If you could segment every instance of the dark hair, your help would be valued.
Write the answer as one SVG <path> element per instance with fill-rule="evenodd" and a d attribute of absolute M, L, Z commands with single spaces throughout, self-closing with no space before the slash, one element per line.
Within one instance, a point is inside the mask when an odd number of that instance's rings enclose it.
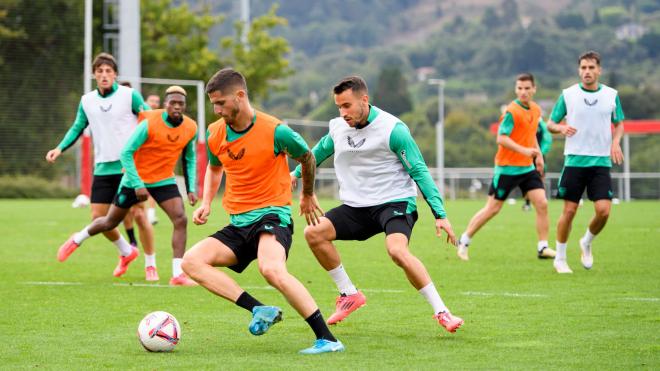
<path fill-rule="evenodd" d="M 118 84 L 124 86 L 131 88 L 132 88 L 132 85 L 130 81 L 123 81 Z"/>
<path fill-rule="evenodd" d="M 342 93 L 347 90 L 351 89 L 355 93 L 362 93 L 367 94 L 368 90 L 367 85 L 364 79 L 358 76 L 350 76 L 342 79 L 338 84 L 333 87 L 333 92 L 337 95 Z"/>
<path fill-rule="evenodd" d="M 206 95 L 216 91 L 220 91 L 224 93 L 230 92 L 226 89 L 234 89 L 236 88 L 244 90 L 247 94 L 247 85 L 244 77 L 241 73 L 230 68 L 224 68 L 215 73 L 208 82 L 205 89 Z"/>
<path fill-rule="evenodd" d="M 534 77 L 531 73 L 521 73 L 516 77 L 516 81 L 531 81 L 532 85 L 535 86 L 535 82 Z"/>
<path fill-rule="evenodd" d="M 92 66 L 92 71 L 94 71 L 99 67 L 102 65 L 108 65 L 116 72 L 118 72 L 116 60 L 115 59 L 111 54 L 102 52 L 104 53 L 99 54 L 94 58 Z"/>
<path fill-rule="evenodd" d="M 580 55 L 578 61 L 578 65 L 580 64 L 582 60 L 587 59 L 591 59 L 596 61 L 597 65 L 601 66 L 600 65 L 601 60 L 600 55 L 598 52 L 591 50 Z"/>

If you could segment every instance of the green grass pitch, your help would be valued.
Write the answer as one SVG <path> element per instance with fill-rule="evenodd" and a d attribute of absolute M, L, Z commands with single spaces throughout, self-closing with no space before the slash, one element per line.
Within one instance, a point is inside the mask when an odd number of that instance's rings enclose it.
<path fill-rule="evenodd" d="M 0 333 L 5 340 L 0 349 L 0 369 L 119 369 L 123 370 L 206 369 L 409 369 L 660 369 L 660 202 L 636 202 L 614 205 L 609 223 L 594 243 L 594 269 L 586 271 L 580 266 L 577 242 L 593 212 L 589 201 L 578 211 L 569 245 L 569 262 L 575 274 L 559 276 L 548 261 L 538 261 L 535 255 L 536 242 L 533 212 L 521 212 L 520 205 L 508 206 L 472 240 L 470 262 L 459 261 L 453 248 L 434 236 L 433 219 L 426 205 L 420 202 L 420 217 L 412 237 L 411 250 L 425 263 L 446 304 L 466 322 L 456 334 L 448 334 L 433 321 L 429 305 L 407 282 L 403 273 L 387 256 L 381 235 L 364 242 L 341 242 L 337 244 L 352 280 L 367 294 L 368 304 L 331 330 L 346 346 L 345 353 L 303 357 L 296 352 L 312 344 L 313 333 L 278 292 L 267 287 L 253 263 L 243 275 L 234 275 L 242 286 L 261 301 L 284 308 L 284 320 L 262 337 L 253 337 L 246 329 L 251 316 L 246 311 L 199 288 L 171 288 L 166 286 L 171 271 L 170 224 L 159 210 L 160 222 L 155 228 L 161 286 L 145 283 L 142 256 L 120 280 L 110 275 L 116 263 L 116 248 L 100 236 L 90 239 L 64 263 L 56 262 L 56 249 L 69 235 L 89 222 L 89 210 L 71 209 L 69 200 L 27 201 L 4 201 L 0 201 L 1 248 L 0 289 Z M 320 267 L 305 244 L 302 233 L 304 221 L 297 217 L 288 269 L 308 287 L 327 319 L 334 308 L 335 287 L 327 273 Z M 146 313 L 162 309 L 175 315 L 182 327 L 182 340 L 172 354 L 145 353 L 135 336 L 138 323 Z M 483 201 L 449 201 L 446 206 L 457 235 L 461 233 L 472 215 L 483 205 Z M 228 223 L 218 201 L 207 226 L 189 226 L 188 247 Z M 561 204 L 553 200 L 550 205 L 552 242 Z M 339 202 L 326 199 L 322 204 L 327 210 Z"/>

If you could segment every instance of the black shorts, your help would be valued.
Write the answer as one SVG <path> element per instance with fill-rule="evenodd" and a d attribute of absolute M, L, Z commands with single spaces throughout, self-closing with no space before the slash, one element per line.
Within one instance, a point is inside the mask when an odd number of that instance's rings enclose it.
<path fill-rule="evenodd" d="M 595 201 L 603 199 L 611 200 L 613 195 L 610 171 L 610 167 L 575 167 L 565 166 L 562 171 L 559 182 L 559 187 L 557 193 L 557 198 L 578 203 L 582 196 L 586 187 L 588 197 L 591 201 Z"/>
<path fill-rule="evenodd" d="M 518 186 L 524 196 L 528 191 L 536 189 L 544 189 L 544 185 L 540 175 L 537 170 L 531 170 L 529 172 L 517 175 L 508 175 L 502 174 L 498 176 L 494 176 L 489 189 L 488 196 L 493 195 L 496 200 L 504 201 L 513 190 Z"/>
<path fill-rule="evenodd" d="M 238 264 L 227 267 L 238 273 L 242 272 L 253 260 L 257 259 L 257 255 L 259 238 L 262 233 L 269 233 L 273 234 L 278 242 L 284 247 L 287 259 L 292 242 L 293 228 L 293 220 L 289 226 L 281 226 L 280 218 L 275 214 L 266 214 L 258 221 L 246 227 L 238 227 L 230 224 L 209 237 L 215 238 L 230 248 L 237 257 Z"/>
<path fill-rule="evenodd" d="M 91 203 L 107 204 L 111 204 L 119 188 L 123 174 L 114 174 L 110 175 L 94 175 L 91 191 Z"/>
<path fill-rule="evenodd" d="M 181 195 L 176 185 L 172 184 L 168 185 L 153 187 L 148 187 L 147 189 L 149 193 L 154 199 L 159 204 L 167 200 L 177 197 L 181 198 Z M 113 201 L 114 205 L 121 208 L 127 209 L 139 202 L 135 193 L 135 189 L 123 186 L 122 186 L 116 195 Z"/>
<path fill-rule="evenodd" d="M 355 240 L 362 241 L 382 232 L 384 232 L 388 235 L 394 233 L 402 233 L 410 240 L 413 228 L 418 216 L 417 212 L 406 213 L 408 202 L 397 202 L 368 207 L 352 207 L 344 204 L 329 211 L 324 216 L 330 220 L 334 227 L 336 232 L 336 240 Z"/>

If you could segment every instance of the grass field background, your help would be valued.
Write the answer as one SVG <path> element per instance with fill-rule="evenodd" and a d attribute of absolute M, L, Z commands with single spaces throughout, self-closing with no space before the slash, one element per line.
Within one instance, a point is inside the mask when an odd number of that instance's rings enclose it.
<path fill-rule="evenodd" d="M 420 218 L 412 236 L 411 250 L 425 263 L 446 304 L 466 322 L 456 334 L 448 334 L 433 321 L 430 307 L 405 279 L 404 273 L 387 257 L 382 234 L 364 242 L 338 242 L 344 264 L 352 279 L 367 296 L 368 304 L 331 330 L 346 346 L 346 353 L 315 356 L 299 356 L 296 351 L 311 345 L 314 334 L 277 291 L 268 288 L 253 263 L 243 275 L 232 275 L 254 296 L 264 302 L 284 308 L 284 321 L 259 338 L 247 332 L 250 313 L 199 288 L 166 288 L 171 271 L 170 224 L 160 210 L 156 233 L 160 286 L 145 283 L 142 255 L 122 278 L 111 277 L 117 259 L 116 248 L 100 236 L 90 239 L 64 263 L 56 262 L 56 249 L 69 235 L 89 222 L 89 209 L 71 209 L 70 200 L 0 201 L 1 249 L 0 290 L 0 332 L 5 340 L 0 349 L 0 369 L 187 369 L 432 369 L 660 369 L 660 202 L 637 202 L 615 205 L 608 225 L 594 243 L 594 268 L 587 272 L 580 266 L 578 242 L 592 214 L 591 202 L 579 209 L 569 243 L 569 262 L 575 273 L 561 276 L 553 272 L 551 261 L 537 261 L 533 213 L 520 211 L 520 203 L 508 206 L 472 240 L 470 262 L 459 261 L 453 248 L 434 236 L 433 219 L 425 204 L 420 203 Z M 326 318 L 334 311 L 335 286 L 307 248 L 302 233 L 304 221 L 296 217 L 295 234 L 288 267 L 310 290 Z M 182 325 L 182 341 L 171 355 L 145 353 L 135 336 L 138 323 L 144 315 L 157 309 L 173 313 Z M 484 201 L 451 201 L 446 206 L 457 235 Z M 189 226 L 188 247 L 217 230 L 229 220 L 216 202 L 207 226 Z M 550 202 L 552 241 L 561 203 Z M 321 202 L 326 210 L 339 203 L 330 199 Z"/>

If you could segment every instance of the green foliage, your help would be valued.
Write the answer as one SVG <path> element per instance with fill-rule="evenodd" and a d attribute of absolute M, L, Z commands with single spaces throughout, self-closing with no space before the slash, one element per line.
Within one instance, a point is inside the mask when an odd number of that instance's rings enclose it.
<path fill-rule="evenodd" d="M 660 102 L 660 89 L 650 86 L 646 86 L 639 88 L 626 85 L 618 88 L 619 95 L 626 119 L 643 119 L 656 118 L 660 119 L 660 111 L 658 108 L 658 102 Z"/>
<path fill-rule="evenodd" d="M 558 27 L 563 28 L 568 28 L 580 30 L 586 28 L 586 22 L 584 18 L 581 13 L 574 11 L 565 11 L 556 15 L 554 19 Z"/>
<path fill-rule="evenodd" d="M 599 12 L 600 19 L 606 24 L 614 27 L 619 26 L 629 20 L 629 15 L 625 8 L 620 6 L 608 6 L 600 9 Z"/>
<path fill-rule="evenodd" d="M 18 199 L 63 198 L 69 198 L 73 197 L 77 194 L 77 190 L 63 187 L 49 180 L 35 176 L 6 176 L 0 176 L 0 199 Z"/>
<path fill-rule="evenodd" d="M 406 80 L 402 74 L 400 68 L 396 66 L 387 66 L 382 69 L 380 73 L 375 91 L 373 93 L 373 103 L 394 115 L 398 116 L 403 113 L 410 111 L 412 107 L 412 101 L 408 89 Z"/>

